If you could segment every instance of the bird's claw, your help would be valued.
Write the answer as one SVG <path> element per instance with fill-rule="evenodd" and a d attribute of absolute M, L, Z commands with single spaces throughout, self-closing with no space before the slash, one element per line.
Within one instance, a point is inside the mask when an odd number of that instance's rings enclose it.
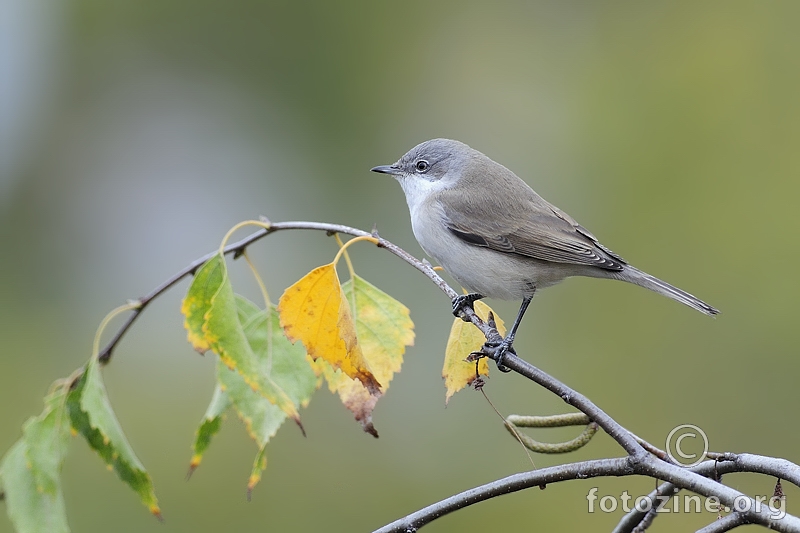
<path fill-rule="evenodd" d="M 509 352 L 516 355 L 510 342 L 506 339 L 488 340 L 481 349 L 470 353 L 465 361 L 472 362 L 484 357 L 494 360 L 499 371 L 507 373 L 512 370 L 503 364 L 504 358 Z"/>
<path fill-rule="evenodd" d="M 452 301 L 452 311 L 455 317 L 459 317 L 463 320 L 469 322 L 469 320 L 462 312 L 464 308 L 468 308 L 474 310 L 474 302 L 483 298 L 483 295 L 476 293 L 471 293 L 469 294 L 456 296 Z"/>

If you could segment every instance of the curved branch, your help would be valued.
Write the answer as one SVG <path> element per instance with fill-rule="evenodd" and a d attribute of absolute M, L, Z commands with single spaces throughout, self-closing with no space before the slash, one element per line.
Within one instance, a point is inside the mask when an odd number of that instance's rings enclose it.
<path fill-rule="evenodd" d="M 709 453 L 708 456 L 718 462 L 718 470 L 732 464 L 730 472 L 744 472 L 759 473 L 775 477 L 790 482 L 800 488 L 800 466 L 792 462 L 785 459 L 746 453 L 737 454 L 728 452 L 723 454 Z"/>
<path fill-rule="evenodd" d="M 737 527 L 751 523 L 747 520 L 746 516 L 740 513 L 735 513 L 719 519 L 712 523 L 696 531 L 696 533 L 723 533 L 731 530 Z"/>
<path fill-rule="evenodd" d="M 435 271 L 428 263 L 419 260 L 401 248 L 386 240 L 379 237 L 376 232 L 371 233 L 344 225 L 301 221 L 289 221 L 291 222 L 270 223 L 270 229 L 261 229 L 242 239 L 225 247 L 224 251 L 225 255 L 233 254 L 235 259 L 251 244 L 276 231 L 291 229 L 301 229 L 323 231 L 330 234 L 341 233 L 356 236 L 373 236 L 379 239 L 377 246 L 384 248 L 413 266 L 419 270 L 434 282 L 451 299 L 458 295 Z M 104 364 L 109 361 L 116 346 L 150 302 L 188 276 L 193 274 L 205 263 L 218 253 L 211 252 L 195 260 L 158 286 L 146 295 L 135 300 L 138 304 L 138 308 L 132 311 L 126 320 L 108 343 L 99 353 L 99 361 Z"/>
<path fill-rule="evenodd" d="M 379 529 L 373 533 L 413 532 L 430 522 L 449 513 L 494 497 L 533 487 L 545 488 L 546 484 L 576 479 L 585 479 L 597 477 L 623 477 L 635 474 L 626 458 L 592 460 L 556 466 L 512 475 L 463 492 L 426 507 Z"/>

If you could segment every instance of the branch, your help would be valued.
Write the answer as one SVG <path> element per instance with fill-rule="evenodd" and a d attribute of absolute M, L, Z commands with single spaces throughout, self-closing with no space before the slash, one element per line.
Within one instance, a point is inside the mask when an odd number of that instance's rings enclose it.
<path fill-rule="evenodd" d="M 800 466 L 782 459 L 752 454 L 717 454 L 709 453 L 716 460 L 706 461 L 688 470 L 706 477 L 719 476 L 729 473 L 739 473 L 744 472 L 764 474 L 788 481 L 800 487 Z M 649 513 L 645 511 L 633 510 L 622 518 L 612 533 L 631 533 L 645 522 Z M 654 491 L 646 496 L 650 503 L 649 508 L 655 507 L 656 497 L 665 495 L 674 496 L 681 490 L 672 483 L 667 482 L 662 484 Z"/>
<path fill-rule="evenodd" d="M 724 473 L 723 468 L 731 472 L 746 472 L 759 473 L 771 476 L 788 481 L 799 487 L 800 487 L 800 466 L 785 459 L 771 457 L 754 454 L 746 453 L 737 454 L 728 452 L 723 454 L 709 453 L 707 455 L 718 462 L 718 470 Z"/>
<path fill-rule="evenodd" d="M 697 531 L 696 533 L 723 533 L 731 530 L 739 526 L 748 524 L 750 523 L 744 515 L 740 513 L 735 513 L 722 518 L 721 518 Z"/>
<path fill-rule="evenodd" d="M 373 236 L 379 239 L 377 246 L 384 248 L 413 266 L 419 270 L 429 278 L 451 299 L 458 295 L 435 271 L 430 264 L 419 260 L 401 248 L 386 240 L 379 237 L 376 231 L 371 233 L 352 227 L 336 224 L 297 221 L 293 222 L 270 223 L 270 229 L 261 229 L 238 241 L 227 246 L 224 250 L 225 255 L 233 254 L 235 259 L 242 254 L 249 245 L 276 231 L 291 229 L 301 229 L 323 231 L 329 234 L 341 233 L 356 236 Z M 110 359 L 114 350 L 122 338 L 150 302 L 188 276 L 194 274 L 200 267 L 217 254 L 217 252 L 211 252 L 197 259 L 158 286 L 146 295 L 135 300 L 138 306 L 129 316 L 109 342 L 99 353 L 98 360 L 105 365 Z"/>
<path fill-rule="evenodd" d="M 607 433 L 627 452 L 634 463 L 649 456 L 647 452 L 627 430 L 583 395 L 572 389 L 558 380 L 515 355 L 508 353 L 503 362 L 506 367 L 535 382 L 560 397 L 568 404 L 578 409 L 599 425 Z"/>
<path fill-rule="evenodd" d="M 510 352 L 502 361 L 505 366 L 549 390 L 582 412 L 603 429 L 624 449 L 628 456 L 620 459 L 609 459 L 559 466 L 509 477 L 455 496 L 397 522 L 423 524 L 451 511 L 494 496 L 550 482 L 605 475 L 627 475 L 638 474 L 669 482 L 675 489 L 684 488 L 706 497 L 716 496 L 723 505 L 734 508 L 734 501 L 739 498 L 748 498 L 744 494 L 701 475 L 665 461 L 663 452 L 632 434 L 583 395 Z M 276 223 L 226 247 L 223 252 L 237 257 L 251 244 L 276 231 L 290 229 L 304 229 L 347 234 L 355 236 L 372 236 L 378 240 L 377 246 L 384 248 L 413 266 L 434 282 L 451 300 L 458 295 L 433 269 L 427 261 L 422 261 L 378 235 L 343 225 L 300 221 Z M 216 252 L 199 258 L 135 302 L 138 306 L 99 355 L 101 363 L 107 363 L 120 340 L 151 301 L 196 270 L 214 256 Z M 790 462 L 747 455 L 721 454 L 717 459 L 719 468 L 730 463 L 741 468 L 749 467 L 754 471 L 780 470 L 780 477 L 798 484 L 798 467 Z M 779 531 L 800 533 L 800 520 L 787 514 L 782 520 L 774 520 L 766 510 L 756 511 L 755 501 L 750 498 L 750 510 L 740 513 L 745 522 L 760 524 Z M 473 323 L 488 339 L 498 336 L 497 330 L 479 318 L 471 308 L 464 308 L 460 314 L 463 319 Z"/>
<path fill-rule="evenodd" d="M 378 529 L 373 533 L 413 532 L 430 522 L 449 513 L 493 497 L 511 493 L 528 488 L 537 487 L 544 489 L 547 484 L 570 480 L 612 476 L 621 477 L 635 474 L 626 458 L 600 459 L 562 465 L 512 475 L 460 493 L 429 506 Z"/>

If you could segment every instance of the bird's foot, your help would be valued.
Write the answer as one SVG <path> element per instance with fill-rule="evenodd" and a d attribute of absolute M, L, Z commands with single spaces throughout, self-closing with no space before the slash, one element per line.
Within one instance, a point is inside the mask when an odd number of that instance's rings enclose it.
<path fill-rule="evenodd" d="M 495 361 L 499 371 L 506 373 L 512 370 L 503 364 L 505 356 L 509 353 L 516 355 L 512 345 L 514 339 L 502 338 L 487 340 L 479 351 L 471 352 L 466 361 L 473 361 L 483 357 L 487 357 Z"/>
<path fill-rule="evenodd" d="M 462 313 L 465 308 L 468 308 L 474 310 L 474 302 L 483 298 L 483 295 L 476 293 L 471 293 L 469 294 L 456 296 L 452 301 L 452 310 L 455 317 L 460 317 L 463 321 L 469 322 L 469 319 Z"/>
<path fill-rule="evenodd" d="M 504 338 L 499 342 L 492 342 L 488 340 L 483 349 L 488 348 L 493 352 L 489 357 L 493 359 L 495 362 L 499 371 L 506 373 L 510 372 L 512 370 L 503 364 L 505 357 L 509 352 L 514 355 L 516 354 L 512 347 L 513 339 Z"/>

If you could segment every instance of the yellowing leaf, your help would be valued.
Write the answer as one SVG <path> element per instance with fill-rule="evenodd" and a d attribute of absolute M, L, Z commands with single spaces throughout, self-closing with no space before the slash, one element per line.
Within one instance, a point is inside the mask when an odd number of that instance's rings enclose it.
<path fill-rule="evenodd" d="M 382 385 L 381 390 L 385 392 L 394 374 L 400 370 L 406 346 L 413 345 L 415 337 L 409 309 L 403 304 L 360 277 L 356 275 L 343 285 L 343 290 L 352 308 L 352 313 L 355 318 L 358 337 L 364 355 L 375 376 Z"/>
<path fill-rule="evenodd" d="M 204 264 L 195 274 L 193 281 L 187 294 L 182 303 L 181 311 L 185 318 L 184 325 L 187 331 L 188 340 L 197 351 L 201 353 L 208 351 L 211 347 L 203 329 L 206 322 L 206 314 L 210 308 L 213 299 L 227 275 L 224 259 L 220 260 L 220 256 L 216 257 Z"/>
<path fill-rule="evenodd" d="M 486 340 L 482 332 L 472 324 L 465 322 L 460 318 L 456 318 L 453 323 L 447 344 L 442 375 L 445 381 L 446 391 L 446 403 L 457 392 L 472 383 L 478 375 L 488 375 L 489 371 L 486 357 L 478 360 L 477 373 L 475 363 L 465 361 L 469 354 L 480 349 Z M 488 313 L 492 311 L 490 307 L 481 301 L 475 301 L 474 306 L 475 311 L 484 321 L 488 320 Z M 501 319 L 494 313 L 497 328 L 501 335 L 505 335 L 505 328 Z"/>
<path fill-rule="evenodd" d="M 394 374 L 400 370 L 406 346 L 413 344 L 414 338 L 413 326 L 408 308 L 390 296 L 358 276 L 354 277 L 343 285 L 343 290 L 355 318 L 357 332 L 364 357 L 377 380 L 382 384 L 380 394 L 372 394 L 358 381 L 352 379 L 340 372 L 328 371 L 324 372 L 330 388 L 338 393 L 343 403 L 361 424 L 365 431 L 376 437 L 379 436 L 372 423 L 372 412 L 380 396 L 385 393 Z"/>
<path fill-rule="evenodd" d="M 248 385 L 295 420 L 299 425 L 299 415 L 297 407 L 290 396 L 269 375 L 262 372 L 257 358 L 250 346 L 239 317 L 236 300 L 228 276 L 224 257 L 218 254 L 199 269 L 183 303 L 182 308 L 186 318 L 185 323 L 189 340 L 198 350 L 212 349 L 225 365 L 237 371 Z"/>
<path fill-rule="evenodd" d="M 286 290 L 279 301 L 280 322 L 288 337 L 293 341 L 301 340 L 309 355 L 315 360 L 323 359 L 352 378 L 357 379 L 375 396 L 380 393 L 380 384 L 373 374 L 363 354 L 356 335 L 356 329 L 333 263 L 316 268 Z"/>

